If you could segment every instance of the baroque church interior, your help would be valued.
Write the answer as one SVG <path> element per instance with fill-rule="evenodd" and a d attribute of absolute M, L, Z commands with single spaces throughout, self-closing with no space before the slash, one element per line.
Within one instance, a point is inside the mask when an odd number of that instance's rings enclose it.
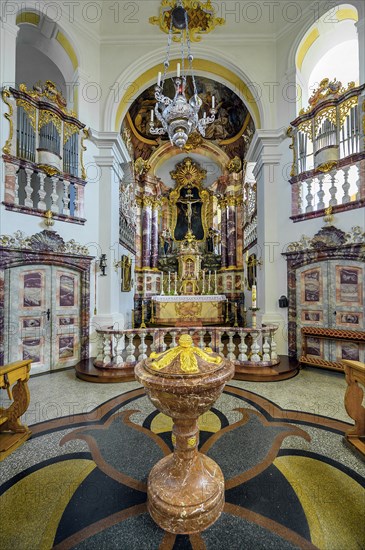
<path fill-rule="evenodd" d="M 2 0 L 0 13 L 1 135 L 0 210 L 0 462 L 1 549 L 216 549 L 227 548 L 347 550 L 365 548 L 365 409 L 363 403 L 365 380 L 365 216 L 365 7 L 364 2 L 207 0 L 56 0 Z"/>

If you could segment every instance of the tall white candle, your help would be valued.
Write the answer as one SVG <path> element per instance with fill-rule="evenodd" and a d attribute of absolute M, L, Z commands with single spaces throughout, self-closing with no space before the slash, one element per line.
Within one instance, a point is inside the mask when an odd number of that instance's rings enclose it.
<path fill-rule="evenodd" d="M 213 94 L 212 99 L 212 107 L 214 110 L 215 106 L 215 97 Z"/>
<path fill-rule="evenodd" d="M 154 112 L 152 108 L 151 110 L 151 116 L 150 119 L 152 123 L 154 120 Z"/>
<path fill-rule="evenodd" d="M 252 308 L 256 308 L 257 306 L 257 292 L 256 285 L 252 285 Z"/>
<path fill-rule="evenodd" d="M 175 273 L 174 286 L 174 295 L 177 295 L 177 273 Z"/>
<path fill-rule="evenodd" d="M 171 278 L 171 274 L 169 270 L 168 275 L 168 294 L 170 294 L 170 290 Z"/>
<path fill-rule="evenodd" d="M 217 294 L 217 272 L 215 269 L 214 276 L 214 293 Z"/>
<path fill-rule="evenodd" d="M 158 74 L 157 85 L 160 86 L 161 82 L 161 72 L 158 72 Z"/>
<path fill-rule="evenodd" d="M 164 287 L 163 289 L 164 281 L 164 274 L 162 271 L 161 276 L 161 290 L 160 295 L 164 295 Z"/>
<path fill-rule="evenodd" d="M 208 293 L 210 293 L 211 277 L 211 270 L 209 270 L 208 277 Z"/>
<path fill-rule="evenodd" d="M 205 291 L 205 270 L 203 270 L 203 275 L 202 290 L 203 295 Z"/>
<path fill-rule="evenodd" d="M 180 63 L 177 63 L 177 77 L 180 77 Z"/>

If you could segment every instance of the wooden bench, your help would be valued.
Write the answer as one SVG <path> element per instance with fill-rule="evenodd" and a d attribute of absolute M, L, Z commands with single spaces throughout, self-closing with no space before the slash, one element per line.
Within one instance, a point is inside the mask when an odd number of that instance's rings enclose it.
<path fill-rule="evenodd" d="M 346 436 L 345 434 L 346 441 L 356 448 L 365 457 L 365 409 L 362 405 L 365 385 L 365 364 L 359 361 L 341 360 L 344 366 L 346 381 L 348 385 L 345 396 L 345 407 L 348 414 L 355 422 L 354 427 L 347 431 Z"/>
<path fill-rule="evenodd" d="M 6 389 L 10 400 L 13 401 L 8 408 L 0 407 L 0 462 L 30 437 L 31 433 L 27 426 L 20 422 L 20 418 L 26 411 L 29 405 L 30 397 L 27 381 L 29 380 L 31 364 L 32 360 L 19 361 L 0 367 L 0 389 Z"/>

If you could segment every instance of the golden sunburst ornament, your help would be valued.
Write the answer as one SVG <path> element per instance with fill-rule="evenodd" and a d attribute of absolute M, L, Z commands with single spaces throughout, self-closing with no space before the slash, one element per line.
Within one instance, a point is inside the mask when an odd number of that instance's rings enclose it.
<path fill-rule="evenodd" d="M 205 179 L 207 172 L 205 169 L 201 169 L 198 165 L 189 158 L 185 158 L 182 162 L 178 163 L 175 170 L 170 172 L 171 178 L 175 180 L 178 185 L 183 185 L 183 186 L 191 184 L 200 185 L 203 179 Z"/>

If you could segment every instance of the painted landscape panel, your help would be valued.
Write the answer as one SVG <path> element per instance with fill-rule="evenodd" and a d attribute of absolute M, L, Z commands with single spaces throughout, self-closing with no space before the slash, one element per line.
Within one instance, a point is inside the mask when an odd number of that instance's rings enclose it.
<path fill-rule="evenodd" d="M 71 307 L 75 305 L 75 278 L 65 275 L 61 275 L 60 280 L 60 306 L 65 307 Z"/>
<path fill-rule="evenodd" d="M 42 304 L 42 274 L 38 272 L 34 272 L 30 273 L 24 273 L 23 286 L 24 291 L 23 296 L 23 307 L 40 307 Z"/>

